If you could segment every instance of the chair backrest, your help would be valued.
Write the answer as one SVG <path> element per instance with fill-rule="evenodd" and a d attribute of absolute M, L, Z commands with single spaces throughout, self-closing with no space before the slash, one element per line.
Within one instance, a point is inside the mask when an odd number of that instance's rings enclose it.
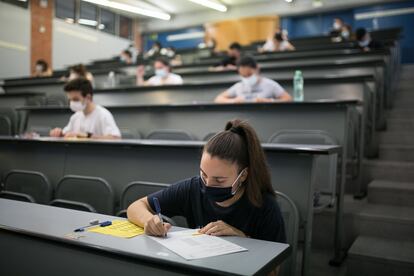
<path fill-rule="evenodd" d="M 126 209 L 130 204 L 139 199 L 153 193 L 166 188 L 170 185 L 167 184 L 150 182 L 140 181 L 135 181 L 130 183 L 124 188 L 124 189 L 121 196 L 120 205 L 121 209 Z"/>
<path fill-rule="evenodd" d="M 3 107 L 1 108 L 0 109 L 0 116 L 5 117 L 6 117 L 9 119 L 11 128 L 11 135 L 13 135 L 17 134 L 18 130 L 19 117 L 17 112 L 14 108 L 8 107 Z M 4 118 L 3 121 L 6 121 Z"/>
<path fill-rule="evenodd" d="M 120 132 L 121 132 L 122 139 L 140 139 L 140 134 L 135 130 L 128 128 L 120 128 Z"/>
<path fill-rule="evenodd" d="M 21 201 L 26 202 L 35 203 L 35 200 L 30 195 L 21 193 L 14 192 L 8 191 L 0 191 L 0 198 L 8 199 L 13 200 Z"/>
<path fill-rule="evenodd" d="M 156 130 L 147 135 L 146 139 L 159 140 L 182 140 L 186 141 L 190 140 L 194 140 L 194 139 L 190 133 L 181 130 L 167 129 L 163 129 L 161 130 Z"/>
<path fill-rule="evenodd" d="M 300 217 L 299 212 L 294 202 L 286 195 L 280 192 L 276 191 L 276 200 L 278 204 L 282 214 L 284 220 L 287 243 L 291 246 L 292 250 L 291 256 L 284 262 L 281 268 L 279 275 L 282 276 L 291 276 L 296 275 L 297 269 L 296 270 L 297 251 L 298 243 L 299 229 Z"/>
<path fill-rule="evenodd" d="M 329 199 L 324 207 L 331 206 L 335 200 L 336 186 L 337 158 L 337 156 L 331 155 L 327 156 L 319 156 L 317 160 L 314 168 L 315 190 L 322 193 L 327 193 L 331 195 L 331 199 Z M 336 139 L 326 132 L 318 130 L 282 130 L 272 135 L 268 142 L 272 143 L 305 144 L 322 145 L 339 145 Z"/>
<path fill-rule="evenodd" d="M 4 190 L 7 191 L 30 195 L 34 199 L 36 203 L 46 204 L 50 202 L 53 194 L 53 188 L 47 177 L 43 174 L 39 172 L 32 171 L 18 170 L 12 170 L 5 175 L 4 182 Z"/>
<path fill-rule="evenodd" d="M 12 124 L 10 118 L 4 115 L 0 115 L 0 135 L 5 136 L 12 136 Z"/>
<path fill-rule="evenodd" d="M 114 194 L 112 189 L 106 180 L 96 177 L 72 175 L 66 175 L 59 182 L 56 189 L 55 196 L 56 199 L 66 200 L 84 203 L 88 204 L 94 208 L 98 213 L 109 214 L 113 214 L 114 208 Z"/>
<path fill-rule="evenodd" d="M 47 126 L 31 126 L 29 131 L 32 132 L 34 132 L 40 135 L 41 136 L 49 136 L 49 132 L 50 134 L 51 127 Z"/>
<path fill-rule="evenodd" d="M 211 139 L 213 136 L 217 134 L 217 132 L 211 132 L 207 134 L 203 139 L 203 141 L 207 141 Z"/>
<path fill-rule="evenodd" d="M 120 216 L 126 217 L 126 210 L 130 204 L 139 199 L 153 193 L 166 188 L 170 185 L 167 184 L 141 181 L 135 181 L 128 184 L 122 192 L 120 204 L 121 210 L 117 215 Z M 182 227 L 188 227 L 187 222 L 185 218 L 181 216 L 176 216 L 171 218 L 165 217 L 166 221 L 173 225 L 176 225 Z"/>

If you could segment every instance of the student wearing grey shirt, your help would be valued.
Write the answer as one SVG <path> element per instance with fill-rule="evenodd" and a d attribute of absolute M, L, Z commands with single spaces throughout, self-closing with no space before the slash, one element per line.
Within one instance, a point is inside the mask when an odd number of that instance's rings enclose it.
<path fill-rule="evenodd" d="M 290 95 L 276 82 L 270 79 L 260 76 L 257 64 L 253 57 L 247 56 L 241 59 L 238 70 L 242 80 L 220 94 L 215 99 L 215 103 L 232 103 L 255 102 L 270 102 L 291 101 L 292 99 Z"/>

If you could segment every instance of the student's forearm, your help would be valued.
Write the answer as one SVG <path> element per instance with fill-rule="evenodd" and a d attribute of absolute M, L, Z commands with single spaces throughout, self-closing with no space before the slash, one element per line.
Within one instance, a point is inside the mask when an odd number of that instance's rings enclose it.
<path fill-rule="evenodd" d="M 144 227 L 145 223 L 153 217 L 153 215 L 148 204 L 144 202 L 148 199 L 144 198 L 136 201 L 129 206 L 127 210 L 127 216 L 130 221 L 140 226 L 140 227 Z"/>

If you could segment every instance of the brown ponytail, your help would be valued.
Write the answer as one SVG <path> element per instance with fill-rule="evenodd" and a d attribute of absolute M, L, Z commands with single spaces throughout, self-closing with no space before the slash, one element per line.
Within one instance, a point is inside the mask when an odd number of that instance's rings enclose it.
<path fill-rule="evenodd" d="M 246 121 L 235 119 L 227 123 L 224 131 L 218 133 L 209 140 L 203 149 L 212 156 L 232 162 L 236 162 L 241 169 L 248 167 L 248 174 L 247 179 L 245 182 L 245 191 L 250 202 L 255 206 L 260 207 L 263 201 L 263 194 L 268 193 L 275 196 L 275 193 L 272 187 L 270 173 L 265 160 L 265 155 L 255 131 Z"/>

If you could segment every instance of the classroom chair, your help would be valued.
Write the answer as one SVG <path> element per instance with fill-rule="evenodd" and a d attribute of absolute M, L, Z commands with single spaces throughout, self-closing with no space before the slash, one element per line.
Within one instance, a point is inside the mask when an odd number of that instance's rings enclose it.
<path fill-rule="evenodd" d="M 18 132 L 18 130 L 19 116 L 17 112 L 14 108 L 7 107 L 3 107 L 1 108 L 0 109 L 0 116 L 4 118 L 8 118 L 8 121 L 7 119 L 3 119 L 3 121 L 2 125 L 6 128 L 2 131 L 11 133 L 8 135 L 16 135 Z"/>
<path fill-rule="evenodd" d="M 170 185 L 167 184 L 141 181 L 135 181 L 128 184 L 124 189 L 121 195 L 120 204 L 121 211 L 117 212 L 117 216 L 126 217 L 126 210 L 130 204 L 137 200 L 150 194 L 166 188 Z M 175 217 L 171 218 L 164 216 L 163 217 L 166 221 L 175 226 L 187 227 L 187 223 L 184 217 Z"/>
<path fill-rule="evenodd" d="M 140 134 L 135 130 L 128 128 L 120 128 L 120 132 L 121 132 L 122 139 L 140 139 Z"/>
<path fill-rule="evenodd" d="M 4 179 L 4 190 L 0 192 L 0 197 L 5 198 L 18 200 L 22 201 L 38 203 L 43 204 L 47 204 L 51 200 L 53 192 L 53 188 L 48 179 L 45 175 L 39 172 L 32 171 L 18 170 L 12 170 L 7 173 Z"/>
<path fill-rule="evenodd" d="M 300 219 L 298 210 L 295 204 L 288 196 L 280 192 L 276 191 L 276 200 L 280 208 L 284 221 L 285 226 L 285 230 L 287 242 L 292 248 L 291 255 L 282 265 L 279 274 L 281 276 L 293 276 L 298 274 L 296 266 L 297 254 L 298 240 Z"/>
<path fill-rule="evenodd" d="M 315 211 L 319 211 L 325 208 L 334 206 L 336 198 L 336 173 L 338 164 L 336 156 L 319 156 L 314 167 L 315 185 L 314 203 Z M 337 145 L 339 144 L 336 139 L 326 132 L 318 130 L 282 130 L 270 136 L 269 143 L 295 144 L 328 145 Z"/>
<path fill-rule="evenodd" d="M 73 175 L 66 175 L 58 182 L 55 194 L 55 198 L 49 205 L 60 207 L 79 210 L 94 212 L 105 214 L 112 215 L 114 210 L 114 193 L 111 187 L 107 181 L 101 178 L 96 177 Z"/>
<path fill-rule="evenodd" d="M 187 132 L 182 130 L 168 129 L 162 129 L 160 130 L 156 130 L 147 135 L 146 139 L 159 140 L 179 140 L 188 141 L 195 140 L 192 136 L 192 135 Z"/>
<path fill-rule="evenodd" d="M 0 135 L 3 136 L 12 136 L 12 124 L 10 118 L 4 115 L 0 115 Z"/>

